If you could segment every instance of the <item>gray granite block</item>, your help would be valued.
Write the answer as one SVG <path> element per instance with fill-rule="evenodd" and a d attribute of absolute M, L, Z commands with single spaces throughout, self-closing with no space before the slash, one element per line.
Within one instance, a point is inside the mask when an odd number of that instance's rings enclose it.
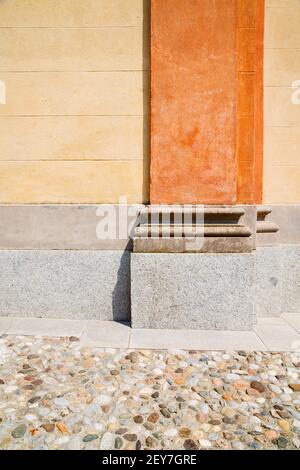
<path fill-rule="evenodd" d="M 282 245 L 282 308 L 282 313 L 300 313 L 300 245 Z"/>
<path fill-rule="evenodd" d="M 258 317 L 276 317 L 281 315 L 282 276 L 281 261 L 281 248 L 279 245 L 274 247 L 258 247 L 256 250 L 256 282 L 255 303 L 256 313 Z"/>
<path fill-rule="evenodd" d="M 0 316 L 19 316 L 49 318 L 89 319 L 130 321 L 130 255 L 128 251 L 39 251 L 9 250 L 0 252 Z"/>
<path fill-rule="evenodd" d="M 131 258 L 131 294 L 132 324 L 133 328 L 204 329 L 245 330 L 252 330 L 255 322 L 254 303 L 255 254 L 172 254 L 132 253 Z"/>

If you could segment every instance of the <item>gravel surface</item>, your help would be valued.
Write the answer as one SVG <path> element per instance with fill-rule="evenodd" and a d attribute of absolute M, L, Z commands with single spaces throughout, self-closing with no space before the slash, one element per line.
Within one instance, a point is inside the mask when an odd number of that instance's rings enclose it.
<path fill-rule="evenodd" d="M 0 449 L 136 449 L 237 449 L 300 449 L 300 353 L 242 352 L 214 352 L 171 350 L 166 351 L 150 350 L 128 350 L 80 348 L 77 337 L 64 338 L 5 336 L 0 337 Z"/>

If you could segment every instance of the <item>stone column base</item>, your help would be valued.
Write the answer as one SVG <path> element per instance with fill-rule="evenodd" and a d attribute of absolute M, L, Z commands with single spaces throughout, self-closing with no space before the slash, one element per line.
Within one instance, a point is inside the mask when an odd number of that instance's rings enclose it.
<path fill-rule="evenodd" d="M 179 206 L 150 205 L 142 209 L 139 220 L 139 224 L 135 229 L 133 241 L 133 251 L 137 253 L 238 253 L 251 252 L 255 247 L 254 239 L 256 220 L 256 206 L 208 206 L 201 205 Z"/>
<path fill-rule="evenodd" d="M 133 328 L 203 329 L 232 330 L 252 330 L 255 322 L 254 303 L 255 255 L 250 253 L 198 254 L 152 253 L 131 253 L 131 290 L 132 324 Z"/>

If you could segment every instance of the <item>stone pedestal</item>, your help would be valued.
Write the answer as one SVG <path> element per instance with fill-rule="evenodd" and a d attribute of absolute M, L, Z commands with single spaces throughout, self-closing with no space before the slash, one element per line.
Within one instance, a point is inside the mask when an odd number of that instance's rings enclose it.
<path fill-rule="evenodd" d="M 150 253 L 132 253 L 131 258 L 131 292 L 132 328 L 210 329 L 223 330 L 251 330 L 255 322 L 254 307 L 255 255 L 248 253 L 202 254 Z"/>
<path fill-rule="evenodd" d="M 256 221 L 256 209 L 250 206 L 246 209 L 238 206 L 149 206 L 142 211 L 139 225 L 136 229 L 133 243 L 134 252 L 131 256 L 131 292 L 132 324 L 133 328 L 151 328 L 251 330 L 255 321 L 254 310 L 255 257 L 252 253 L 255 246 L 253 234 Z"/>
<path fill-rule="evenodd" d="M 161 206 L 144 208 L 133 242 L 134 252 L 131 256 L 131 283 L 132 325 L 136 328 L 177 328 L 251 330 L 257 317 L 269 317 L 280 316 L 284 313 L 300 313 L 300 239 L 297 233 L 290 234 L 289 226 L 293 226 L 300 210 L 294 207 L 274 209 L 275 216 L 273 221 L 272 207 L 262 206 L 193 206 L 188 209 L 183 206 L 171 207 L 170 223 L 163 222 L 165 209 Z M 191 224 L 180 223 L 180 216 L 187 212 L 191 217 Z"/>

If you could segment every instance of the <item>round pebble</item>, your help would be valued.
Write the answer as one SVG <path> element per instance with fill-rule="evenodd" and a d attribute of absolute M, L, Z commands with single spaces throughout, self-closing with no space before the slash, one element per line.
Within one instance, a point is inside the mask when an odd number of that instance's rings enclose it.
<path fill-rule="evenodd" d="M 212 444 L 209 440 L 202 439 L 199 439 L 199 443 L 202 448 L 209 448 L 213 445 Z"/>
<path fill-rule="evenodd" d="M 99 435 L 98 437 L 98 434 L 89 434 L 83 437 L 83 442 L 90 442 L 95 440 L 98 439 Z"/>
<path fill-rule="evenodd" d="M 236 450 L 244 450 L 245 447 L 243 443 L 239 441 L 233 441 L 232 444 L 231 443 L 233 449 Z"/>
<path fill-rule="evenodd" d="M 18 439 L 23 437 L 26 432 L 26 425 L 24 424 L 22 424 L 18 426 L 12 431 L 12 437 Z"/>

